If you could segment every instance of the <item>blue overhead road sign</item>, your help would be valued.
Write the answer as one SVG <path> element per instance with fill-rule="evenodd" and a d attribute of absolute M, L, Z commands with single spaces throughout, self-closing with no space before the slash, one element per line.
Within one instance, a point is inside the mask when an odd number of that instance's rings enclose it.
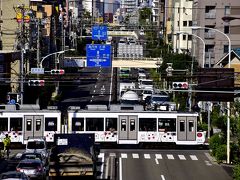
<path fill-rule="evenodd" d="M 111 45 L 99 44 L 87 44 L 87 67 L 110 67 L 111 65 Z"/>
<path fill-rule="evenodd" d="M 104 25 L 99 26 L 101 25 L 96 25 L 92 27 L 92 39 L 95 40 L 106 40 L 108 39 L 107 34 L 107 27 L 108 26 Z"/>

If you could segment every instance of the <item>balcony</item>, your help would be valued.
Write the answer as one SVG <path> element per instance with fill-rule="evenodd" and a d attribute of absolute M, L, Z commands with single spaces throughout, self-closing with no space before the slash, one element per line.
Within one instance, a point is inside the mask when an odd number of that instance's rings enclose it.
<path fill-rule="evenodd" d="M 209 52 L 205 52 L 205 55 L 206 59 L 210 58 L 208 57 L 213 58 L 215 57 L 215 53 L 212 51 L 207 51 Z"/>
<path fill-rule="evenodd" d="M 215 32 L 211 31 L 206 32 L 204 34 L 204 38 L 207 39 L 214 39 L 215 37 Z"/>

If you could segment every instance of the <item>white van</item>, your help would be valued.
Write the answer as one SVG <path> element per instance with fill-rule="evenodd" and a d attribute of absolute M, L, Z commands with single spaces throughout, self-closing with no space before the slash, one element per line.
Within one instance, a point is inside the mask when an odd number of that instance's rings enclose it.
<path fill-rule="evenodd" d="M 153 80 L 149 79 L 140 79 L 139 82 L 139 88 L 142 89 L 153 90 Z"/>
<path fill-rule="evenodd" d="M 26 148 L 26 152 L 29 152 L 33 153 L 35 152 L 40 153 L 45 157 L 49 156 L 48 155 L 47 146 L 45 138 L 39 137 L 29 137 L 29 139 L 27 141 Z"/>

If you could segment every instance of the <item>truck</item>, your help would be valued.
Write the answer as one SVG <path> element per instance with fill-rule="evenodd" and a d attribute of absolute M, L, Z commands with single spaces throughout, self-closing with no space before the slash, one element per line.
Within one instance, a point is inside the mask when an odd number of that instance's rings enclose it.
<path fill-rule="evenodd" d="M 90 133 L 86 134 L 54 134 L 54 146 L 51 148 L 49 158 L 49 165 L 48 176 L 50 180 L 71 177 L 79 177 L 86 178 L 95 179 L 97 175 L 96 167 L 98 154 L 99 154 L 99 149 L 95 143 L 95 135 Z"/>

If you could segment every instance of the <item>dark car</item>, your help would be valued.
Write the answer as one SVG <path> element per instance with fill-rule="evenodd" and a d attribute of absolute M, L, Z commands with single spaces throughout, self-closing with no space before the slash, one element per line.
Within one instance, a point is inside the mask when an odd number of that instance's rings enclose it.
<path fill-rule="evenodd" d="M 38 152 L 24 152 L 21 157 L 20 160 L 31 159 L 37 159 L 41 160 L 44 166 L 48 165 L 47 164 L 47 159 L 42 153 Z"/>
<path fill-rule="evenodd" d="M 9 171 L 9 172 L 2 173 L 0 176 L 0 179 L 3 180 L 14 180 L 12 179 L 17 180 L 29 180 L 28 176 L 24 173 L 22 172 L 13 171 Z"/>

